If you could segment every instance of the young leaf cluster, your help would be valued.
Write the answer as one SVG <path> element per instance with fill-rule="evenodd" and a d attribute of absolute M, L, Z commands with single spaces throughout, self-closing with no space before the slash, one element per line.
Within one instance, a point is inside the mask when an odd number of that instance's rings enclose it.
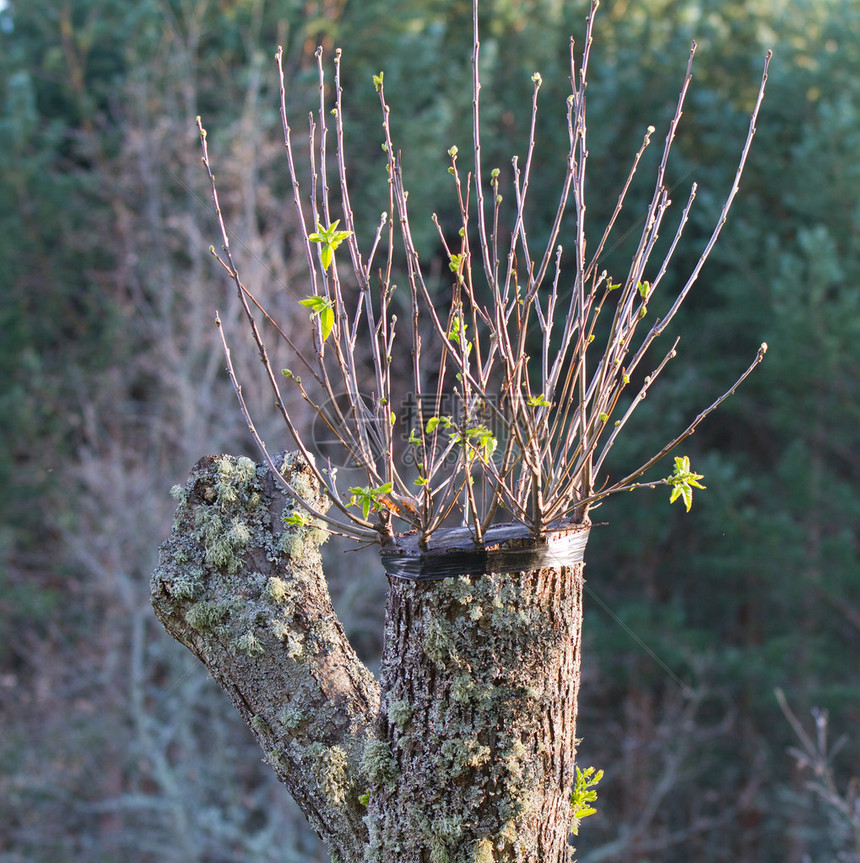
<path fill-rule="evenodd" d="M 703 476 L 692 472 L 690 468 L 690 459 L 686 456 L 674 458 L 675 464 L 673 474 L 667 478 L 667 482 L 672 488 L 670 499 L 670 503 L 674 503 L 679 497 L 683 500 L 687 511 L 691 511 L 693 488 L 703 489 L 707 488 L 699 483 Z"/>
<path fill-rule="evenodd" d="M 571 831 L 574 835 L 578 835 L 580 824 L 585 817 L 595 814 L 597 810 L 592 805 L 597 799 L 597 793 L 594 787 L 603 779 L 604 771 L 589 767 L 584 771 L 576 766 L 576 779 L 571 793 L 572 813 Z"/>

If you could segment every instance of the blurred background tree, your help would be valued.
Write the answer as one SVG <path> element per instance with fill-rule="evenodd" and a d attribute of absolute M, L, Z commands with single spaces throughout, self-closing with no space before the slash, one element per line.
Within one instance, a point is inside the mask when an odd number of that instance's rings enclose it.
<path fill-rule="evenodd" d="M 0 716 L 0 861 L 317 861 L 325 858 L 221 694 L 152 618 L 146 593 L 157 542 L 168 533 L 173 504 L 166 493 L 204 452 L 251 452 L 223 367 L 211 314 L 219 306 L 259 416 L 252 349 L 241 357 L 241 322 L 206 249 L 215 238 L 193 120 L 202 113 L 220 169 L 218 180 L 247 278 L 282 322 L 304 294 L 288 211 L 272 54 L 284 44 L 294 117 L 315 103 L 315 46 L 344 48 L 345 122 L 359 230 L 374 231 L 386 190 L 374 74 L 383 71 L 412 201 L 426 217 L 418 243 L 433 253 L 432 211 L 444 221 L 455 205 L 445 185 L 448 147 L 469 142 L 470 4 L 461 0 L 139 0 L 21 0 L 0 5 L 0 435 Z M 580 714 L 581 761 L 606 768 L 600 808 L 578 840 L 580 861 L 829 861 L 850 852 L 784 752 L 793 737 L 772 692 L 779 685 L 800 716 L 815 704 L 829 708 L 835 732 L 860 725 L 857 434 L 860 399 L 860 246 L 860 2 L 856 0 L 613 0 L 599 15 L 589 94 L 591 219 L 596 232 L 609 212 L 646 126 L 666 128 L 692 37 L 699 43 L 694 82 L 676 149 L 676 202 L 698 181 L 700 214 L 687 230 L 684 253 L 695 260 L 731 179 L 765 48 L 775 48 L 770 85 L 740 198 L 679 325 L 690 362 L 669 372 L 640 410 L 638 430 L 612 456 L 633 463 L 720 391 L 763 339 L 771 348 L 762 369 L 690 441 L 689 453 L 709 486 L 688 516 L 666 506 L 614 501 L 596 513 L 611 525 L 592 531 Z M 564 166 L 569 33 L 580 39 L 586 4 L 541 0 L 494 0 L 483 5 L 485 143 L 504 175 L 526 144 L 531 73 L 540 71 L 545 85 L 531 193 L 552 215 Z M 327 565 L 341 617 L 367 662 L 378 656 L 384 580 L 374 559 L 332 548 Z M 835 779 L 860 772 L 856 738 L 838 756 Z M 631 242 L 648 188 L 643 181 L 625 205 Z M 271 410 L 263 435 L 272 441 L 281 433 Z M 625 256 L 623 243 L 607 253 L 606 269 Z"/>

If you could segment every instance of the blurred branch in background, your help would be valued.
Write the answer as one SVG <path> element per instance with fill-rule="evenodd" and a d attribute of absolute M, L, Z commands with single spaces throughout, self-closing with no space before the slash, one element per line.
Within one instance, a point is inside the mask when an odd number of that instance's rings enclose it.
<path fill-rule="evenodd" d="M 839 863 L 857 863 L 860 859 L 860 776 L 852 776 L 845 783 L 844 791 L 839 791 L 834 760 L 849 739 L 844 735 L 831 745 L 828 738 L 828 712 L 817 707 L 812 709 L 813 733 L 809 733 L 790 707 L 783 691 L 777 687 L 775 694 L 779 706 L 800 744 L 788 749 L 805 779 L 804 786 L 808 795 L 823 804 L 827 825 L 828 842 Z"/>
<path fill-rule="evenodd" d="M 0 50 L 5 111 L 0 132 L 13 142 L 0 175 L 5 229 L 1 255 L 13 290 L 2 298 L 3 364 L 29 356 L 2 385 L 5 421 L 14 423 L 8 451 L 16 484 L 37 497 L 26 508 L 6 500 L 2 570 L 3 685 L 0 695 L 4 731 L 0 743 L 0 857 L 24 854 L 28 860 L 309 861 L 321 859 L 301 815 L 260 768 L 250 735 L 223 710 L 224 698 L 150 619 L 148 580 L 154 561 L 152 537 L 163 533 L 175 506 L 165 492 L 207 447 L 241 452 L 245 440 L 241 419 L 225 408 L 232 400 L 211 316 L 198 310 L 214 307 L 220 290 L 209 263 L 201 221 L 206 191 L 194 146 L 194 117 L 200 106 L 222 98 L 242 108 L 218 140 L 233 155 L 227 204 L 256 277 L 282 288 L 292 280 L 290 225 L 268 193 L 278 119 L 260 75 L 262 45 L 271 38 L 274 13 L 262 1 L 239 5 L 85 2 L 62 4 L 34 2 L 14 8 L 14 28 Z M 289 59 L 298 69 L 303 61 L 299 45 Z M 223 325 L 232 330 L 242 319 L 227 315 Z M 248 381 L 249 399 L 260 389 Z M 61 34 L 63 52 L 51 47 Z M 237 363 L 254 358 L 238 351 Z"/>

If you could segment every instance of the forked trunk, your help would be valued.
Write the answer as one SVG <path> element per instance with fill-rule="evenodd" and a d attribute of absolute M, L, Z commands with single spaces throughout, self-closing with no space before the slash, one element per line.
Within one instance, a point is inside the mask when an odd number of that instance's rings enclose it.
<path fill-rule="evenodd" d="M 587 527 L 579 526 L 536 544 L 514 528 L 487 541 L 498 550 L 487 552 L 450 551 L 450 534 L 444 553 L 383 557 L 390 579 L 381 684 L 383 696 L 378 750 L 365 766 L 372 783 L 369 796 L 370 860 L 403 863 L 491 863 L 566 863 L 570 858 L 571 789 L 575 778 L 576 718 L 580 669 L 583 573 L 582 553 L 588 534 Z M 458 571 L 469 574 L 438 578 Z"/>
<path fill-rule="evenodd" d="M 439 531 L 422 552 L 413 537 L 399 538 L 382 556 L 390 580 L 381 687 L 354 653 L 331 607 L 318 549 L 322 531 L 292 518 L 293 504 L 269 470 L 240 457 L 202 458 L 177 496 L 180 502 L 173 530 L 162 548 L 152 584 L 154 610 L 169 632 L 202 659 L 248 723 L 278 777 L 285 783 L 338 863 L 567 863 L 574 772 L 576 707 L 579 682 L 583 572 L 582 554 L 588 535 L 588 526 L 574 526 L 535 542 L 522 527 L 493 527 L 477 551 L 465 531 Z M 306 464 L 295 455 L 278 455 L 282 476 L 322 510 L 327 504 Z"/>

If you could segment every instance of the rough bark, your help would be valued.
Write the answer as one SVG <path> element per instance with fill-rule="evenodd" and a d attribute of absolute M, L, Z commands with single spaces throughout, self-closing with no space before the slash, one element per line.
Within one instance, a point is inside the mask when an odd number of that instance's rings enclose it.
<path fill-rule="evenodd" d="M 358 799 L 364 788 L 359 776 L 363 754 L 378 717 L 379 687 L 369 670 L 358 660 L 334 612 L 322 572 L 319 547 L 324 535 L 315 525 L 288 525 L 284 519 L 294 508 L 270 472 L 247 459 L 219 456 L 200 459 L 183 490 L 175 490 L 180 502 L 171 536 L 161 547 L 159 565 L 151 580 L 154 611 L 169 633 L 201 659 L 254 732 L 269 763 L 297 801 L 336 862 L 361 863 L 368 833 L 363 821 L 367 809 Z M 324 510 L 325 505 L 306 465 L 291 455 L 280 457 L 289 482 Z"/>
<path fill-rule="evenodd" d="M 468 574 L 428 582 L 390 578 L 381 688 L 352 650 L 332 609 L 317 549 L 325 534 L 312 524 L 301 526 L 286 521 L 294 507 L 267 469 L 244 459 L 221 456 L 202 458 L 177 496 L 180 503 L 171 537 L 161 546 L 159 566 L 152 579 L 152 605 L 167 631 L 201 658 L 255 733 L 271 766 L 298 802 L 336 861 L 394 861 L 409 863 L 563 863 L 569 860 L 570 796 L 574 775 L 576 709 L 579 678 L 583 563 L 524 566 L 520 572 L 475 573 L 473 559 Z M 322 510 L 325 505 L 306 465 L 290 454 L 279 457 L 291 485 Z M 514 549 L 519 561 L 538 561 L 548 545 L 518 536 L 491 549 L 486 562 L 493 567 Z M 431 560 L 458 570 L 457 556 Z M 585 538 L 587 527 L 571 529 Z"/>
<path fill-rule="evenodd" d="M 570 794 L 575 775 L 576 711 L 579 680 L 583 563 L 511 573 L 460 577 L 431 582 L 390 580 L 382 674 L 383 706 L 379 735 L 387 744 L 370 794 L 370 860 L 409 863 L 562 863 L 569 860 Z"/>

